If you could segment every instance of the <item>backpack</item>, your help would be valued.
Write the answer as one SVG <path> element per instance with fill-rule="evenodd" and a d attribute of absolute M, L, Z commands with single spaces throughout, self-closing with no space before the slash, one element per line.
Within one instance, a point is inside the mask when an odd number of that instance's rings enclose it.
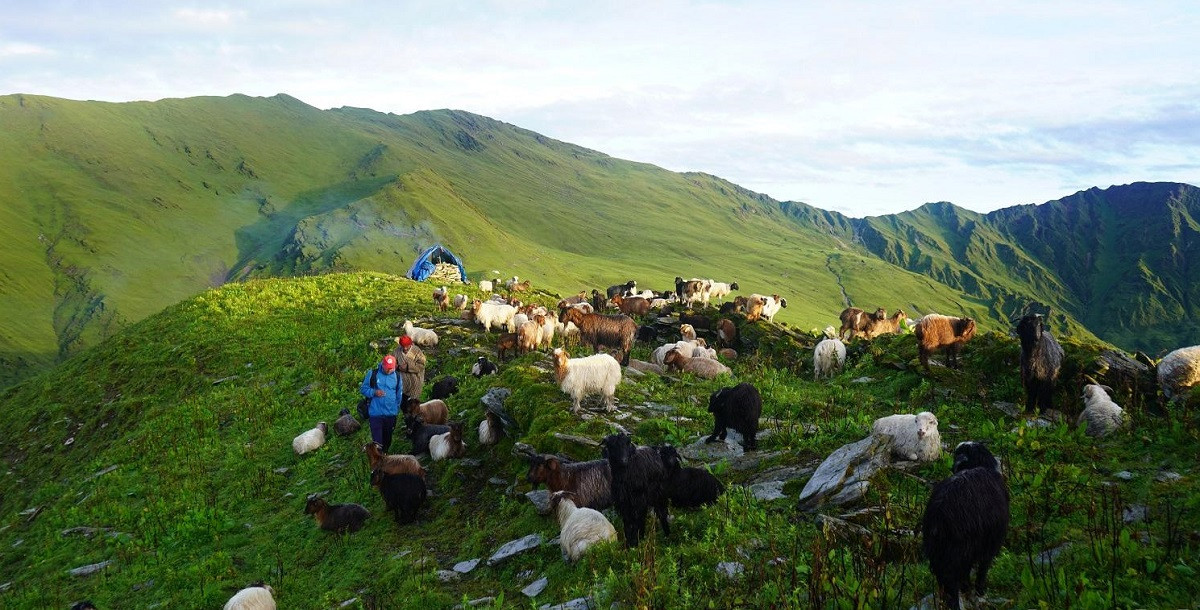
<path fill-rule="evenodd" d="M 373 397 L 364 397 L 357 403 L 357 410 L 360 418 L 364 420 L 369 419 L 369 408 L 372 398 Z M 372 371 L 370 379 L 370 386 L 373 390 L 378 388 L 377 380 L 378 370 L 376 366 Z"/>

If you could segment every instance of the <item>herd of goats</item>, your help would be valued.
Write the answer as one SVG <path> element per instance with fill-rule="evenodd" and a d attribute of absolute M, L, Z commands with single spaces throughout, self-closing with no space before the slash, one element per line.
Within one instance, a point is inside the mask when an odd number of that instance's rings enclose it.
<path fill-rule="evenodd" d="M 553 350 L 555 379 L 578 413 L 583 397 L 598 393 L 611 411 L 624 368 L 661 373 L 676 369 L 709 379 L 732 371 L 718 360 L 733 357 L 738 325 L 733 320 L 770 320 L 787 302 L 778 295 L 737 296 L 720 306 L 721 320 L 680 311 L 679 339 L 654 350 L 649 362 L 629 358 L 634 341 L 654 342 L 658 332 L 653 325 L 639 326 L 633 317 L 690 308 L 703 309 L 739 288 L 736 283 L 676 278 L 675 291 L 638 290 L 634 281 L 561 299 L 554 315 L 545 306 L 523 304 L 517 297 L 531 286 L 515 277 L 504 284 L 508 298 L 491 293 L 500 286 L 484 280 L 478 286 L 490 298 L 473 300 L 442 287 L 433 292 L 433 302 L 443 311 L 454 308 L 486 329 L 504 326 L 497 345 L 497 357 L 552 346 L 554 335 L 592 347 L 595 355 L 572 359 L 563 348 Z M 674 446 L 637 447 L 627 434 L 612 434 L 601 441 L 601 459 L 577 463 L 549 454 L 530 454 L 529 482 L 550 488 L 550 509 L 561 526 L 560 542 L 565 560 L 576 561 L 593 543 L 617 540 L 616 530 L 601 510 L 612 507 L 621 518 L 627 546 L 639 545 L 651 509 L 665 534 L 669 534 L 668 507 L 697 507 L 716 502 L 725 486 L 705 468 L 684 467 Z M 953 449 L 952 475 L 934 486 L 922 520 L 923 548 L 946 606 L 960 608 L 959 594 L 972 588 L 982 596 L 991 564 L 1001 549 L 1010 518 L 1010 497 L 998 460 L 983 444 L 967 441 Z M 462 423 L 449 421 L 445 400 L 457 391 L 457 378 L 446 377 L 433 384 L 430 401 L 411 400 L 403 406 L 405 428 L 413 454 L 391 454 L 373 441 L 364 446 L 371 471 L 371 481 L 398 522 L 411 522 L 427 496 L 426 470 L 417 456 L 427 453 L 434 462 L 466 455 Z M 844 339 L 871 338 L 910 327 L 917 340 L 919 361 L 927 372 L 932 353 L 945 349 L 948 367 L 958 367 L 957 353 L 977 332 L 973 319 L 929 314 L 913 322 L 901 310 L 889 317 L 882 308 L 872 313 L 849 307 L 841 313 L 841 329 L 826 328 L 826 337 L 813 350 L 817 378 L 841 370 L 846 354 Z M 1015 328 L 1021 344 L 1020 372 L 1028 410 L 1050 408 L 1064 353 L 1038 314 L 1023 316 Z M 724 441 L 728 428 L 740 432 L 745 450 L 754 451 L 763 400 L 754 385 L 745 382 L 711 393 L 708 409 L 715 419 L 709 442 Z M 884 416 L 872 425 L 873 433 L 888 436 L 893 454 L 902 459 L 933 461 L 942 453 L 936 417 L 927 413 Z M 1084 388 L 1085 408 L 1078 421 L 1095 437 L 1111 433 L 1126 423 L 1126 414 L 1112 401 L 1107 386 L 1089 385 Z M 1168 399 L 1200 382 L 1199 346 L 1173 351 L 1158 364 L 1159 381 Z M 360 504 L 331 504 L 313 494 L 305 507 L 322 529 L 345 533 L 359 530 L 371 513 Z M 480 445 L 495 444 L 513 422 L 503 410 L 490 407 L 478 427 Z M 224 608 L 275 608 L 269 586 L 254 586 L 241 590 Z M 299 455 L 322 445 L 326 428 L 323 424 L 298 436 L 293 446 Z M 406 322 L 404 331 L 417 345 L 436 346 L 437 333 Z M 354 434 L 360 423 L 345 409 L 334 426 L 339 435 Z M 476 377 L 497 372 L 496 364 L 481 356 L 471 370 Z M 719 351 L 697 336 L 696 328 L 711 330 Z"/>

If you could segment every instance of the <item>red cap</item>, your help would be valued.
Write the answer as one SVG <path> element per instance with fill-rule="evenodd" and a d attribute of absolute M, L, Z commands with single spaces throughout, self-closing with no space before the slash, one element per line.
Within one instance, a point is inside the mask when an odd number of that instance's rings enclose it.
<path fill-rule="evenodd" d="M 384 357 L 382 361 L 383 368 L 385 371 L 394 370 L 396 367 L 396 361 L 395 357 L 389 354 Z"/>
<path fill-rule="evenodd" d="M 409 336 L 405 335 L 400 337 L 399 344 L 404 347 L 412 346 L 413 341 Z"/>

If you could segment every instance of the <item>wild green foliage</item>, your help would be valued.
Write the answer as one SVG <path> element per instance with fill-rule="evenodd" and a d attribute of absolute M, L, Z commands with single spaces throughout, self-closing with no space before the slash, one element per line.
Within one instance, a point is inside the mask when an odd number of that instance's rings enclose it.
<path fill-rule="evenodd" d="M 738 282 L 744 293 L 782 294 L 790 302 L 777 319 L 806 329 L 834 323 L 846 300 L 866 308 L 902 308 L 914 317 L 931 311 L 979 318 L 985 328 L 1006 328 L 1011 315 L 1034 300 L 1055 307 L 1057 328 L 1089 340 L 1094 335 L 1128 347 L 1175 346 L 1200 338 L 1192 323 L 1194 296 L 1194 189 L 1175 184 L 1088 197 L 1084 202 L 981 217 L 945 204 L 890 217 L 855 220 L 792 202 L 779 202 L 706 174 L 678 173 L 615 158 L 467 112 L 442 110 L 399 116 L 352 108 L 321 111 L 285 95 L 257 99 L 240 95 L 115 104 L 9 94 L 0 101 L 0 267 L 0 386 L 12 383 L 184 298 L 233 280 L 361 270 L 403 274 L 421 249 L 438 240 L 465 258 L 471 278 L 517 275 L 564 294 L 634 278 L 649 288 L 668 289 L 677 274 Z"/>
<path fill-rule="evenodd" d="M 1194 458 L 1200 437 L 1188 410 L 1156 417 L 1148 407 L 1130 406 L 1131 428 L 1099 442 L 1068 425 L 1005 415 L 996 403 L 1021 403 L 1017 342 L 1000 333 L 983 333 L 964 348 L 962 371 L 916 369 L 914 338 L 906 334 L 851 344 L 846 370 L 829 382 L 812 382 L 811 335 L 764 323 L 742 325 L 743 344 L 731 379 L 701 380 L 686 376 L 629 378 L 616 392 L 622 413 L 649 402 L 665 411 L 627 425 L 641 444 L 693 442 L 710 431 L 707 395 L 736 381 L 750 381 L 763 393 L 765 427 L 756 464 L 720 462 L 712 470 L 731 487 L 715 507 L 675 512 L 671 538 L 655 533 L 638 549 L 601 545 L 574 566 L 562 562 L 557 545 L 548 545 L 445 584 L 435 574 L 458 561 L 488 556 L 503 543 L 536 531 L 551 540 L 559 528 L 524 499 L 526 463 L 511 452 L 514 441 L 581 459 L 596 459 L 598 450 L 570 441 L 568 435 L 597 438 L 613 430 L 598 417 L 578 418 L 554 383 L 547 356 L 534 352 L 504 363 L 500 375 L 476 380 L 466 372 L 479 351 L 491 352 L 496 335 L 437 320 L 428 286 L 385 275 L 360 273 L 233 284 L 203 293 L 143 320 L 52 370 L 5 390 L 0 399 L 5 474 L 0 477 L 0 574 L 0 605 L 9 608 L 60 607 L 87 597 L 102 607 L 219 607 L 237 588 L 260 579 L 274 586 L 281 608 L 326 608 L 355 597 L 360 607 L 447 607 L 463 600 L 496 595 L 496 606 L 529 606 L 519 589 L 542 574 L 551 582 L 536 604 L 594 595 L 635 607 L 909 607 L 933 590 L 933 580 L 918 554 L 917 526 L 932 482 L 949 475 L 949 459 L 877 476 L 857 522 L 868 530 L 854 535 L 795 511 L 803 476 L 784 485 L 790 500 L 758 501 L 741 485 L 782 467 L 812 467 L 837 447 L 864 437 L 875 417 L 898 412 L 935 411 L 947 446 L 969 439 L 985 441 L 1004 461 L 1013 500 L 1013 528 L 992 573 L 990 596 L 1012 600 L 1014 607 L 1187 607 L 1200 593 L 1194 574 L 1200 510 Z M 289 447 L 293 436 L 353 405 L 364 373 L 390 344 L 395 325 L 410 317 L 437 328 L 442 342 L 429 353 L 428 380 L 456 374 L 463 389 L 449 400 L 452 416 L 468 423 L 468 462 L 442 462 L 429 466 L 432 496 L 415 525 L 396 527 L 367 481 L 364 431 L 298 458 Z M 302 513 L 306 494 L 325 491 L 332 502 L 359 502 L 374 513 L 363 531 L 347 536 L 327 535 Z M 472 430 L 484 415 L 478 399 L 493 385 L 514 390 L 505 405 L 521 428 L 494 448 L 479 448 Z M 1096 345 L 1066 342 L 1067 361 L 1055 404 L 1073 421 L 1083 375 L 1095 375 Z M 93 577 L 70 576 L 67 569 L 107 560 L 114 563 Z M 715 571 L 719 562 L 741 563 L 742 575 L 731 579 Z M 1146 519 L 1126 523 L 1123 511 L 1146 507 Z M 1135 401 L 1116 384 L 1120 405 L 1154 404 Z M 1178 481 L 1158 482 L 1166 471 L 1184 475 Z"/>

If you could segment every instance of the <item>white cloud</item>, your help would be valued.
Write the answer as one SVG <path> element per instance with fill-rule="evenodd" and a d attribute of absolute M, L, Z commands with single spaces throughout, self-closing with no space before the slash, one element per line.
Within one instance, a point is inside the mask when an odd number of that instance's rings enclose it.
<path fill-rule="evenodd" d="M 25 57 L 34 56 L 48 56 L 54 53 L 51 49 L 38 45 L 20 42 L 10 42 L 6 43 L 0 43 L 0 59 Z"/>
<path fill-rule="evenodd" d="M 207 26 L 219 25 L 220 26 L 229 25 L 245 17 L 245 11 L 218 10 L 210 9 L 181 8 L 176 10 L 172 13 L 178 20 L 188 24 Z"/>

